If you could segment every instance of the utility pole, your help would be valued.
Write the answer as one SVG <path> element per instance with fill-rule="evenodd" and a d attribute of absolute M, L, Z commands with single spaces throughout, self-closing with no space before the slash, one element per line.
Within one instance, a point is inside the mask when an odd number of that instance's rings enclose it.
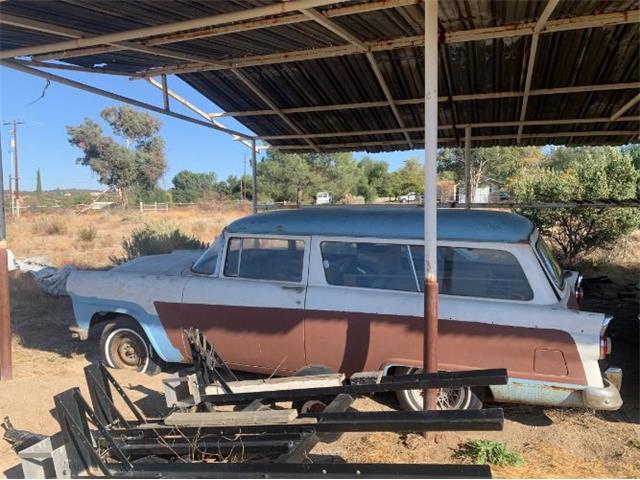
<path fill-rule="evenodd" d="M 23 121 L 18 121 L 14 119 L 12 122 L 5 123 L 5 125 L 12 125 L 12 137 L 11 146 L 13 150 L 14 170 L 14 177 L 15 187 L 14 191 L 15 205 L 15 216 L 19 218 L 20 212 L 20 200 L 19 177 L 19 166 L 18 147 L 18 143 L 17 126 L 26 123 Z"/>
<path fill-rule="evenodd" d="M 2 154 L 1 139 L 0 140 L 0 381 L 10 380 L 12 376 L 11 328 L 10 313 L 9 285 L 8 270 L 8 256 L 6 246 L 5 200 L 4 195 L 4 184 Z"/>

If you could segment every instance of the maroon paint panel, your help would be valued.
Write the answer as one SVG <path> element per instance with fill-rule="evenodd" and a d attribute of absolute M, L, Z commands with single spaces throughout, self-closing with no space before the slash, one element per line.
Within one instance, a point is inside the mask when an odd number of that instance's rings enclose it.
<path fill-rule="evenodd" d="M 182 331 L 191 327 L 200 329 L 226 362 L 235 366 L 247 367 L 246 370 L 271 373 L 277 368 L 279 373 L 293 372 L 305 365 L 303 310 L 294 309 L 252 308 L 218 305 L 186 304 L 155 302 L 156 310 L 173 346 L 180 350 L 184 358 L 190 358 L 190 353 Z"/>
<path fill-rule="evenodd" d="M 320 364 L 348 374 L 358 371 L 376 370 L 390 364 L 422 367 L 424 319 L 420 317 L 331 311 L 192 304 L 177 304 L 156 302 L 156 309 L 172 343 L 188 359 L 188 354 L 181 330 L 191 327 L 200 328 L 228 362 L 251 371 L 271 372 L 280 364 L 279 372 L 284 373 L 294 371 L 308 364 Z M 440 319 L 439 324 L 438 353 L 439 368 L 448 371 L 491 368 L 507 368 L 511 377 L 517 378 L 586 385 L 586 377 L 576 344 L 569 333 L 559 330 L 519 327 Z M 562 353 L 546 359 L 543 371 L 535 368 L 535 349 L 546 349 Z M 563 364 L 552 365 L 554 359 Z"/>

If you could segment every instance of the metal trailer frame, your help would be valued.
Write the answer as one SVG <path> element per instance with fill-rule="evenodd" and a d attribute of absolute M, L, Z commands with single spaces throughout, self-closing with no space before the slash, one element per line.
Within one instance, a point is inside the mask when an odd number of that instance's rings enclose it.
<path fill-rule="evenodd" d="M 56 416 L 61 428 L 62 446 L 57 445 L 58 463 L 64 465 L 70 476 L 90 475 L 123 478 L 281 478 L 386 478 L 390 476 L 401 478 L 486 478 L 492 476 L 489 467 L 481 465 L 375 464 L 315 464 L 303 463 L 311 449 L 320 441 L 334 442 L 346 431 L 383 431 L 406 432 L 420 430 L 498 430 L 502 428 L 503 416 L 501 408 L 474 411 L 386 412 L 346 412 L 354 398 L 344 393 L 337 396 L 322 413 L 305 413 L 302 418 L 315 418 L 315 423 L 180 428 L 161 424 L 161 420 L 140 420 L 136 414 L 138 410 L 103 365 L 91 365 L 85 371 L 93 408 L 85 401 L 78 388 L 72 388 L 55 396 Z M 210 463 L 184 460 L 196 448 L 219 455 L 230 454 L 241 449 L 246 453 L 276 456 L 273 463 L 256 462 L 242 463 Z M 115 389 L 137 419 L 128 422 L 114 405 L 111 387 Z M 256 401 L 246 408 L 255 409 Z M 183 462 L 168 462 L 180 458 Z M 59 474 L 59 467 L 51 471 Z"/>
<path fill-rule="evenodd" d="M 471 411 L 366 412 L 348 411 L 356 395 L 403 389 L 471 384 L 507 383 L 506 371 L 468 372 L 400 377 L 398 382 L 380 377 L 380 383 L 366 381 L 331 389 L 319 388 L 299 389 L 293 396 L 297 398 L 318 398 L 318 393 L 338 393 L 324 411 L 319 413 L 301 413 L 295 422 L 195 427 L 168 425 L 160 418 L 146 418 L 102 363 L 84 368 L 91 405 L 85 399 L 78 388 L 72 388 L 54 397 L 56 415 L 61 431 L 20 453 L 24 468 L 35 476 L 54 475 L 61 478 L 90 475 L 123 478 L 356 478 L 386 478 L 390 476 L 401 478 L 486 478 L 492 476 L 489 467 L 482 465 L 348 464 L 333 463 L 323 464 L 306 463 L 310 451 L 320 442 L 335 442 L 346 432 L 362 432 L 383 431 L 393 432 L 483 430 L 501 430 L 504 421 L 502 409 L 497 408 Z M 195 368 L 211 368 L 214 372 L 227 367 L 221 358 L 211 367 L 214 350 L 201 335 L 192 335 L 192 347 L 200 351 Z M 267 408 L 265 403 L 280 395 L 275 392 L 255 392 L 261 398 L 242 404 L 244 411 L 257 411 Z M 211 457 L 230 458 L 239 452 L 250 455 L 253 461 L 245 463 L 207 462 Z M 130 412 L 125 415 L 116 406 L 112 388 Z M 201 371 L 201 378 L 216 378 L 209 373 Z M 223 397 L 244 394 L 222 393 Z M 236 396 L 244 403 L 250 398 Z"/>

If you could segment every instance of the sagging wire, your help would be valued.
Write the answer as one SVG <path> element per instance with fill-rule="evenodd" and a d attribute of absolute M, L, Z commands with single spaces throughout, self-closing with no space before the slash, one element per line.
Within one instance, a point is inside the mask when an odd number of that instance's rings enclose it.
<path fill-rule="evenodd" d="M 27 106 L 33 105 L 34 104 L 44 98 L 50 85 L 51 85 L 51 82 L 48 78 L 40 96 L 33 101 L 27 104 Z"/>

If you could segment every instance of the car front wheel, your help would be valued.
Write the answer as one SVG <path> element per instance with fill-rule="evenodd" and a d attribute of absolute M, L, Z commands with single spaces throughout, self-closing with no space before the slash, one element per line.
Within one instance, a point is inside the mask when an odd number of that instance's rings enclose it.
<path fill-rule="evenodd" d="M 437 400 L 437 405 L 439 410 L 469 410 L 482 408 L 482 403 L 478 397 L 473 393 L 469 387 L 456 387 L 439 389 Z M 396 393 L 400 406 L 407 411 L 416 411 L 423 410 L 423 391 L 419 389 L 413 390 L 403 390 Z M 410 368 L 397 368 L 394 373 L 396 375 L 409 375 L 422 373 L 422 369 Z"/>
<path fill-rule="evenodd" d="M 137 322 L 128 317 L 117 317 L 105 325 L 100 338 L 100 350 L 103 361 L 111 368 L 133 370 L 152 375 L 160 372 L 160 367 L 156 361 L 154 352 L 144 332 Z"/>

